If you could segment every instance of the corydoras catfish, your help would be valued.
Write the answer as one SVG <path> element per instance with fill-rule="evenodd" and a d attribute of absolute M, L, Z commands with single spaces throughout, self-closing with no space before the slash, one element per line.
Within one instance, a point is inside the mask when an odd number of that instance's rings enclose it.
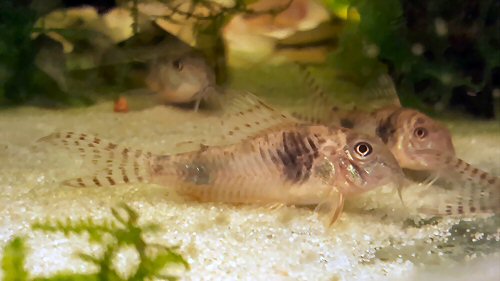
<path fill-rule="evenodd" d="M 195 102 L 195 110 L 197 110 L 202 99 L 206 98 L 211 94 L 215 94 L 217 89 L 214 71 L 208 64 L 203 56 L 191 52 L 175 58 L 156 58 L 150 65 L 149 73 L 146 78 L 146 83 L 149 89 L 156 94 L 161 102 L 178 104 Z"/>
<path fill-rule="evenodd" d="M 343 128 L 318 125 L 304 125 L 258 101 L 250 108 L 244 111 L 235 111 L 228 116 L 245 122 L 221 122 L 221 126 L 229 124 L 223 131 L 230 135 L 248 128 L 257 128 L 252 135 L 236 143 L 222 146 L 203 146 L 197 151 L 168 155 L 159 155 L 139 149 L 130 148 L 112 143 L 90 135 L 71 132 L 57 132 L 39 140 L 44 143 L 51 143 L 79 153 L 98 170 L 95 174 L 64 181 L 66 185 L 77 187 L 101 187 L 142 182 L 158 184 L 171 189 L 182 195 L 201 201 L 265 204 L 318 205 L 317 210 L 326 214 L 330 224 L 336 220 L 342 211 L 344 198 L 371 190 L 385 184 L 399 184 L 403 179 L 403 173 L 396 160 L 387 148 L 380 140 Z M 245 116 L 258 116 L 260 111 L 265 113 L 269 125 L 260 128 L 260 121 L 252 121 Z"/>
<path fill-rule="evenodd" d="M 358 88 L 359 93 L 351 93 L 360 97 L 359 104 L 350 110 L 342 110 L 330 100 L 329 96 L 322 89 L 309 71 L 302 67 L 302 73 L 310 89 L 309 103 L 303 110 L 294 111 L 294 116 L 311 123 L 332 126 L 337 125 L 370 135 L 378 138 L 385 144 L 395 157 L 402 168 L 413 170 L 429 172 L 435 178 L 442 178 L 464 188 L 462 194 L 453 202 L 443 203 L 436 212 L 450 215 L 483 212 L 500 212 L 500 179 L 456 157 L 455 151 L 450 132 L 446 127 L 423 113 L 413 109 L 402 107 L 399 102 L 393 82 L 387 75 L 382 75 L 377 80 Z M 369 107 L 370 100 L 376 102 L 390 97 L 393 103 L 371 110 L 364 110 L 363 107 Z"/>

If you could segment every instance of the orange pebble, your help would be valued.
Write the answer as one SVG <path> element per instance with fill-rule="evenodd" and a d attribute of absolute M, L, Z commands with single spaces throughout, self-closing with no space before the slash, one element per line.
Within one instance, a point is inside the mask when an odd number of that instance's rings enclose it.
<path fill-rule="evenodd" d="M 126 113 L 129 110 L 128 105 L 127 99 L 124 97 L 122 96 L 118 98 L 118 99 L 115 103 L 114 108 L 114 112 Z"/>

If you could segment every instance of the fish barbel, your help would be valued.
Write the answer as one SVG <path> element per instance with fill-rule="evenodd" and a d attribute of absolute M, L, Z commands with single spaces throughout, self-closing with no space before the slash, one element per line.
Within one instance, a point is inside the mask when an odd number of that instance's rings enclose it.
<path fill-rule="evenodd" d="M 236 203 L 282 204 L 301 205 L 318 205 L 318 210 L 327 212 L 330 224 L 334 222 L 340 215 L 345 197 L 365 192 L 385 184 L 400 184 L 403 178 L 403 173 L 392 154 L 380 140 L 357 133 L 348 129 L 318 125 L 305 125 L 290 121 L 286 124 L 282 122 L 280 127 L 271 128 L 257 133 L 238 143 L 221 146 L 204 146 L 197 151 L 171 155 L 158 155 L 138 149 L 134 149 L 111 143 L 94 136 L 72 132 L 54 133 L 39 140 L 43 142 L 48 142 L 80 153 L 82 157 L 87 158 L 98 171 L 93 175 L 67 180 L 64 184 L 76 187 L 101 187 L 142 182 L 163 185 L 173 189 L 181 195 L 201 201 Z M 240 112 L 239 116 L 247 114 L 255 114 L 255 108 L 250 112 Z M 245 123 L 244 127 L 252 127 L 254 123 Z"/>
<path fill-rule="evenodd" d="M 451 134 L 447 128 L 430 117 L 416 110 L 402 107 L 397 100 L 390 105 L 379 108 L 370 112 L 355 108 L 347 111 L 341 111 L 329 101 L 326 94 L 317 83 L 309 71 L 302 68 L 303 76 L 311 90 L 311 108 L 307 108 L 305 112 L 298 112 L 293 115 L 298 118 L 314 124 L 337 125 L 377 137 L 386 145 L 395 157 L 402 168 L 421 171 L 426 171 L 459 185 L 464 185 L 462 194 L 456 202 L 449 202 L 438 208 L 446 215 L 463 214 L 482 212 L 500 212 L 500 179 L 456 157 Z M 368 85 L 365 94 L 375 97 L 389 95 L 397 99 L 395 87 L 391 79 L 387 76 L 381 76 L 375 85 Z M 483 187 L 485 192 L 477 192 L 473 189 Z"/>

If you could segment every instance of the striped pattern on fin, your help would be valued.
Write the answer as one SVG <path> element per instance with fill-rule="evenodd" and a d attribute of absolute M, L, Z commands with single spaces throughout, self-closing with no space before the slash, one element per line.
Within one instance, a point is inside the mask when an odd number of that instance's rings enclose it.
<path fill-rule="evenodd" d="M 425 207 L 425 212 L 441 215 L 464 215 L 500 213 L 500 182 L 499 178 L 479 169 L 468 163 L 458 158 L 451 156 L 442 155 L 443 168 L 439 173 L 439 177 L 446 182 L 451 184 L 451 189 L 446 192 L 454 194 L 437 202 L 432 208 Z"/>
<path fill-rule="evenodd" d="M 479 187 L 469 184 L 461 186 L 459 190 L 451 190 L 452 196 L 447 196 L 447 198 L 443 198 L 443 196 L 439 196 L 441 199 L 434 204 L 420 208 L 419 211 L 428 214 L 446 216 L 466 216 L 484 214 L 498 214 L 500 211 L 500 190 L 486 187 Z"/>
<path fill-rule="evenodd" d="M 293 116 L 299 119 L 309 123 L 316 124 L 327 124 L 331 123 L 333 117 L 333 113 L 338 109 L 335 107 L 333 102 L 328 96 L 324 90 L 319 84 L 317 80 L 313 77 L 312 73 L 306 67 L 302 65 L 298 65 L 302 76 L 305 80 L 306 84 L 310 90 L 309 94 L 305 103 L 305 107 L 292 113 Z"/>
<path fill-rule="evenodd" d="M 305 107 L 293 113 L 293 116 L 310 123 L 317 124 L 324 124 L 341 123 L 341 118 L 346 113 L 352 111 L 356 111 L 356 107 L 346 107 L 346 101 L 341 101 L 340 97 L 328 94 L 320 85 L 309 69 L 302 65 L 299 65 L 299 69 L 306 84 L 310 90 L 308 97 L 305 102 Z M 390 76 L 385 74 L 362 84 L 350 78 L 339 75 L 332 77 L 336 86 L 336 92 L 337 96 L 346 95 L 353 98 L 353 103 L 357 105 L 362 101 L 363 106 L 362 111 L 368 112 L 371 110 L 376 110 L 390 105 L 393 106 L 401 107 L 395 86 Z"/>
<path fill-rule="evenodd" d="M 147 182 L 151 179 L 150 163 L 153 156 L 152 153 L 137 149 L 133 149 L 106 141 L 94 136 L 82 133 L 68 132 L 57 132 L 37 140 L 38 142 L 47 143 L 62 147 L 70 151 L 78 153 L 83 159 L 98 171 L 94 174 L 89 176 L 81 177 L 64 181 L 63 184 L 76 187 L 107 186 L 143 182 Z"/>
<path fill-rule="evenodd" d="M 224 140 L 225 144 L 233 144 L 243 140 L 263 134 L 271 130 L 293 126 L 301 123 L 300 121 L 282 111 L 272 107 L 256 96 L 248 92 L 239 92 L 233 91 L 231 92 L 226 92 L 222 97 L 221 103 L 223 112 L 219 119 L 217 124 L 212 127 L 217 133 Z"/>
<path fill-rule="evenodd" d="M 451 179 L 459 179 L 463 182 L 469 182 L 475 185 L 487 187 L 490 189 L 500 190 L 500 178 L 494 176 L 489 173 L 477 168 L 463 160 L 458 158 L 453 157 L 449 157 L 444 161 L 446 171 L 445 176 L 447 176 Z"/>
<path fill-rule="evenodd" d="M 384 103 L 376 106 L 382 108 L 383 107 L 391 105 L 401 107 L 401 105 L 394 82 L 391 77 L 387 74 L 383 74 L 376 79 L 370 81 L 363 87 L 362 96 L 363 101 L 374 102 L 381 101 Z"/>

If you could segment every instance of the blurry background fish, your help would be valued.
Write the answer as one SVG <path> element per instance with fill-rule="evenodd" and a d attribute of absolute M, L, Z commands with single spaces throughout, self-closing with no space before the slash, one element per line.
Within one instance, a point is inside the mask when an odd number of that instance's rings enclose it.
<path fill-rule="evenodd" d="M 206 60 L 207 72 L 212 68 L 217 85 L 229 84 L 244 88 L 252 88 L 263 82 L 258 79 L 242 79 L 246 73 L 260 72 L 268 78 L 270 70 L 259 70 L 260 65 L 280 66 L 292 61 L 307 63 L 320 63 L 329 69 L 356 78 L 359 82 L 368 81 L 388 72 L 394 80 L 403 105 L 414 107 L 429 113 L 446 109 L 464 109 L 478 117 L 493 118 L 499 94 L 500 57 L 498 52 L 500 39 L 500 6 L 497 1 L 462 1 L 450 6 L 448 1 L 416 2 L 404 0 L 311 0 L 247 1 L 243 0 L 151 1 L 69 1 L 20 1 L 2 0 L 0 10 L 2 21 L 0 25 L 0 103 L 8 105 L 30 102 L 42 105 L 83 105 L 99 99 L 113 99 L 134 88 L 146 87 L 145 79 L 151 62 L 163 58 L 170 59 L 187 51 L 197 50 Z M 278 86 L 268 84 L 260 89 L 286 92 L 286 85 Z"/>

